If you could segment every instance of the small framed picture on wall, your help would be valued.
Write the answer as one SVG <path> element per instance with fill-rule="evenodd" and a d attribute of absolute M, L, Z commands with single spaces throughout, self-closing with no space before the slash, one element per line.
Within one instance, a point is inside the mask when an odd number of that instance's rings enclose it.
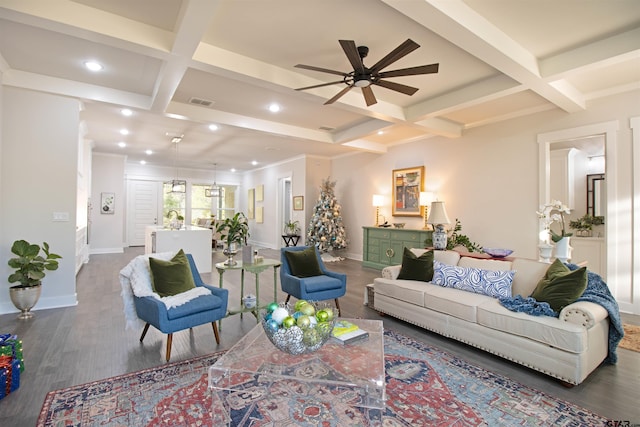
<path fill-rule="evenodd" d="M 304 196 L 294 196 L 293 199 L 293 210 L 303 210 L 304 208 Z"/>
<path fill-rule="evenodd" d="M 115 193 L 109 192 L 101 192 L 101 206 L 100 210 L 101 214 L 114 214 L 115 200 Z"/>

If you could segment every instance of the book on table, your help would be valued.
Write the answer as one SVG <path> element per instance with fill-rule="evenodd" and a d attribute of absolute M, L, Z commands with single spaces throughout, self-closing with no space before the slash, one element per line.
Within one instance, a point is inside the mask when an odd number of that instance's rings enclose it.
<path fill-rule="evenodd" d="M 339 342 L 343 344 L 348 344 L 368 337 L 368 332 L 360 328 L 354 323 L 343 320 L 338 320 L 334 326 L 332 334 L 335 339 Z"/>

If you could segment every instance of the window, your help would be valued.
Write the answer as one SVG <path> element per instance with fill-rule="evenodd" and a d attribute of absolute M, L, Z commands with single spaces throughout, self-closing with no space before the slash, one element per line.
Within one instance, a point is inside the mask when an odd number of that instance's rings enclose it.
<path fill-rule="evenodd" d="M 185 193 L 170 192 L 172 187 L 171 182 L 165 182 L 163 185 L 163 226 L 168 227 L 171 220 L 177 217 L 181 217 L 184 219 L 186 212 L 186 200 Z"/>
<path fill-rule="evenodd" d="M 205 190 L 210 189 L 210 185 L 202 184 L 193 184 L 191 188 L 191 220 L 192 224 L 196 224 L 198 218 L 210 218 L 213 211 L 213 205 L 217 198 L 206 197 Z"/>
<path fill-rule="evenodd" d="M 235 213 L 235 200 L 236 186 L 221 186 L 221 197 L 206 197 L 205 191 L 211 188 L 210 184 L 193 184 L 187 187 L 187 191 L 190 191 L 190 197 L 186 198 L 186 193 L 181 193 L 171 192 L 171 182 L 165 182 L 163 185 L 163 226 L 168 227 L 171 220 L 179 216 L 195 225 L 198 218 L 208 218 L 213 214 L 216 219 L 224 219 L 232 217 Z"/>

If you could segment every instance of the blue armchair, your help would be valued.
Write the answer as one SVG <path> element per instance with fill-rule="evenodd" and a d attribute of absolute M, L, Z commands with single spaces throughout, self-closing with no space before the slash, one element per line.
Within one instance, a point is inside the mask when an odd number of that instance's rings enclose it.
<path fill-rule="evenodd" d="M 298 299 L 302 299 L 312 301 L 320 301 L 334 299 L 339 316 L 340 314 L 339 298 L 345 295 L 346 291 L 346 275 L 341 273 L 334 272 L 327 270 L 321 258 L 317 248 L 315 248 L 316 256 L 322 275 L 307 277 L 298 277 L 293 275 L 291 267 L 285 254 L 289 251 L 301 251 L 309 248 L 307 246 L 281 247 L 281 258 L 282 266 L 280 270 L 281 287 L 283 291 L 288 294 L 286 301 L 287 303 L 292 295 Z"/>
<path fill-rule="evenodd" d="M 148 296 L 142 297 L 133 297 L 137 316 L 146 323 L 139 341 L 142 342 L 151 324 L 162 333 L 167 333 L 166 358 L 167 363 L 170 358 L 173 332 L 174 332 L 211 322 L 217 345 L 221 342 L 216 321 L 222 319 L 227 314 L 228 290 L 206 285 L 202 280 L 191 254 L 186 254 L 189 262 L 195 285 L 207 288 L 211 291 L 211 295 L 201 295 L 179 306 L 168 309 L 164 303 L 153 297 Z"/>

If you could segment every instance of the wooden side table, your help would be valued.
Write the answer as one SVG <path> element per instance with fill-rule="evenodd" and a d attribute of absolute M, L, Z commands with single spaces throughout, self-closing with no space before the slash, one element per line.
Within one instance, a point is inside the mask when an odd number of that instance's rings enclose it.
<path fill-rule="evenodd" d="M 239 308 L 229 308 L 225 317 L 240 313 L 242 317 L 243 312 L 249 312 L 253 313 L 259 323 L 259 316 L 258 312 L 260 308 L 259 287 L 259 274 L 269 268 L 273 268 L 274 281 L 273 296 L 273 301 L 277 301 L 277 273 L 278 269 L 281 265 L 281 261 L 273 259 L 264 259 L 259 262 L 255 262 L 251 264 L 244 264 L 240 260 L 234 265 L 226 265 L 224 262 L 216 263 L 215 267 L 219 275 L 219 287 L 223 289 L 223 274 L 229 270 L 241 270 L 240 304 Z M 256 298 L 256 305 L 252 308 L 246 308 L 243 303 L 244 291 L 244 277 L 245 271 L 255 274 Z M 219 326 L 221 327 L 221 321 Z"/>
<path fill-rule="evenodd" d="M 282 235 L 282 237 L 287 247 L 293 246 L 297 246 L 299 240 L 301 236 L 299 235 Z"/>

